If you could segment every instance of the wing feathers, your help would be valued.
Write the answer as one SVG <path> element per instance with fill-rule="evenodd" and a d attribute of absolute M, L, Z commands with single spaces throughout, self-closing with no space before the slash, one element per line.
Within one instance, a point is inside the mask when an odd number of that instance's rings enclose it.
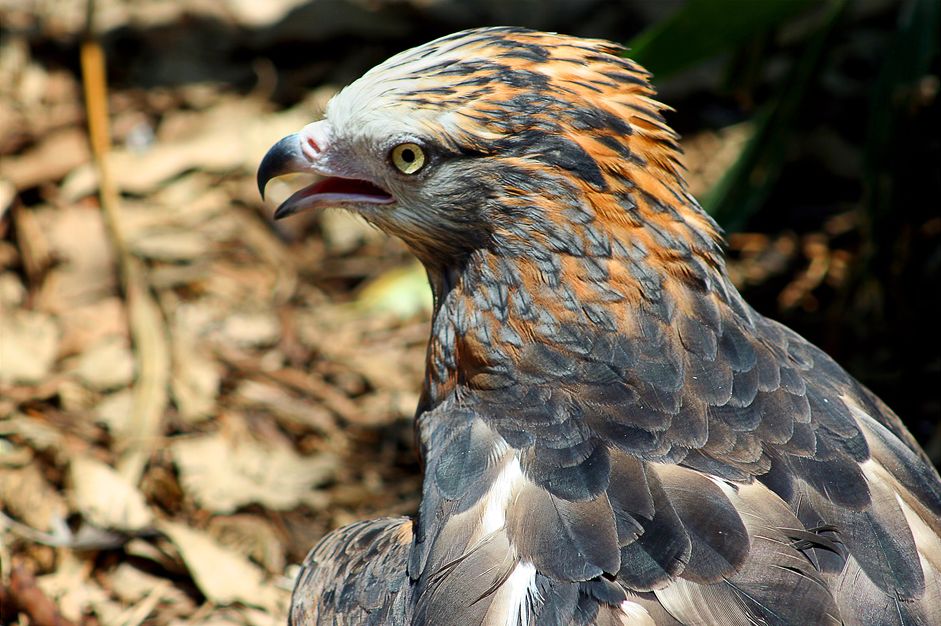
<path fill-rule="evenodd" d="M 610 468 L 607 450 L 598 439 L 590 439 L 582 444 L 568 448 L 554 449 L 537 446 L 528 449 L 522 456 L 523 469 L 529 479 L 555 496 L 566 500 L 583 501 L 596 497 L 608 488 Z"/>
<path fill-rule="evenodd" d="M 472 624 L 484 624 L 493 604 L 505 600 L 504 595 L 498 592 L 511 574 L 517 563 L 505 533 L 492 533 L 459 558 L 430 573 L 416 603 L 415 614 L 412 622 L 415 626 L 447 624 L 452 622 L 456 616 L 460 616 L 461 623 Z"/>
<path fill-rule="evenodd" d="M 726 488 L 722 490 L 742 517 L 743 523 L 751 540 L 751 549 L 740 569 L 720 582 L 706 585 L 695 584 L 683 577 L 674 584 L 655 592 L 658 598 L 675 618 L 686 624 L 770 624 L 790 625 L 800 623 L 815 624 L 840 624 L 839 612 L 827 587 L 816 571 L 794 546 L 785 529 L 799 527 L 800 523 L 784 502 L 759 482 L 736 490 Z"/>
<path fill-rule="evenodd" d="M 445 446 L 435 467 L 434 476 L 441 495 L 448 500 L 458 500 L 464 498 L 472 488 L 479 490 L 489 484 L 493 480 L 485 480 L 487 473 L 494 468 L 493 455 L 500 442 L 498 436 L 481 420 L 475 419 L 466 427 L 456 430 L 453 437 Z M 476 502 L 482 493 L 468 499 Z"/>
<path fill-rule="evenodd" d="M 603 494 L 594 500 L 575 502 L 563 500 L 533 485 L 527 485 L 520 490 L 507 514 L 506 525 L 507 533 L 520 557 L 535 564 L 539 571 L 557 579 L 574 581 L 587 580 L 605 572 L 616 573 L 620 566 L 617 532 L 614 515 L 607 497 Z"/>
<path fill-rule="evenodd" d="M 450 548 L 433 551 L 423 571 L 444 580 L 469 571 L 477 553 L 487 555 L 504 541 L 513 557 L 492 571 L 474 570 L 494 587 L 485 589 L 488 598 L 502 593 L 503 579 L 519 563 L 529 563 L 550 582 L 544 603 L 571 614 L 570 624 L 610 618 L 596 607 L 612 604 L 603 587 L 566 592 L 555 584 L 586 585 L 610 576 L 631 593 L 652 593 L 674 618 L 685 623 L 791 624 L 812 614 L 811 623 L 838 623 L 843 605 L 838 607 L 827 586 L 854 564 L 877 593 L 898 599 L 897 613 L 915 619 L 925 614 L 926 580 L 935 581 L 941 542 L 916 542 L 911 527 L 936 536 L 941 490 L 927 475 L 904 468 L 920 467 L 915 453 L 878 422 L 847 408 L 849 379 L 819 383 L 813 379 L 817 361 L 832 376 L 831 363 L 784 330 L 758 343 L 723 312 L 714 328 L 707 321 L 667 326 L 657 321 L 637 322 L 645 342 L 626 344 L 606 333 L 583 339 L 584 350 L 549 345 L 528 353 L 524 378 L 483 394 L 467 421 L 444 419 L 438 437 L 442 453 L 428 461 L 436 497 L 443 502 L 433 516 L 447 521 L 431 539 Z M 519 479 L 497 495 L 509 459 L 518 459 Z M 863 612 L 880 616 L 892 607 L 874 600 Z M 546 372 L 563 380 L 553 387 L 536 382 Z M 435 581 L 424 594 L 450 587 Z M 503 516 L 495 527 L 491 522 L 494 509 Z"/>
<path fill-rule="evenodd" d="M 680 576 L 701 584 L 711 583 L 732 575 L 744 564 L 750 549 L 750 539 L 738 512 L 722 491 L 711 481 L 697 472 L 677 466 L 657 466 L 655 470 L 690 538 L 691 550 L 689 561 Z"/>
<path fill-rule="evenodd" d="M 621 548 L 621 568 L 617 576 L 629 590 L 648 591 L 665 585 L 685 569 L 692 551 L 691 539 L 663 487 L 656 473 L 646 472 L 646 481 L 654 508 L 654 517 L 639 519 L 644 531 L 639 538 Z"/>
<path fill-rule="evenodd" d="M 289 623 L 293 626 L 313 626 L 329 623 L 354 623 L 366 626 L 378 626 L 386 624 L 404 624 L 410 611 L 412 592 L 405 569 L 408 551 L 412 541 L 412 522 L 404 518 L 383 518 L 350 525 L 334 531 L 323 538 L 309 553 L 299 574 L 292 596 Z"/>
<path fill-rule="evenodd" d="M 826 500 L 818 493 L 809 493 L 808 497 L 811 504 L 824 518 L 839 530 L 842 539 L 853 556 L 876 586 L 885 593 L 894 595 L 904 600 L 920 597 L 924 593 L 925 581 L 911 529 L 896 499 L 895 492 L 871 470 L 867 474 L 872 495 L 871 504 L 866 510 L 853 510 Z"/>

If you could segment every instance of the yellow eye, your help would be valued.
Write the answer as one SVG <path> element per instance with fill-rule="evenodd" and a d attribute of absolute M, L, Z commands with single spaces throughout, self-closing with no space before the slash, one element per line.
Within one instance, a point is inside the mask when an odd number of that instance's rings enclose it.
<path fill-rule="evenodd" d="M 391 152 L 391 160 L 396 169 L 405 174 L 415 174 L 424 166 L 426 158 L 423 149 L 418 145 L 414 143 L 404 143 L 394 147 Z"/>

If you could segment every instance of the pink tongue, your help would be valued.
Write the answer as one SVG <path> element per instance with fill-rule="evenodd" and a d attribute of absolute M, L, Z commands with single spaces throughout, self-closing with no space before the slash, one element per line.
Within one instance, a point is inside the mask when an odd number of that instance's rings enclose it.
<path fill-rule="evenodd" d="M 380 188 L 367 181 L 334 177 L 328 177 L 314 184 L 310 189 L 311 195 L 316 194 L 343 194 L 373 196 L 381 198 L 392 198 L 389 194 Z"/>

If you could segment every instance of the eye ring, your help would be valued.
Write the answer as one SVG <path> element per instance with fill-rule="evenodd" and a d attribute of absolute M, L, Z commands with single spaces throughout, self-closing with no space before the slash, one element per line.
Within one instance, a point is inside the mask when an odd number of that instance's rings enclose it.
<path fill-rule="evenodd" d="M 394 167 L 400 172 L 407 175 L 413 175 L 420 171 L 424 166 L 426 162 L 426 157 L 424 149 L 416 143 L 406 142 L 393 147 L 390 153 L 390 159 Z"/>

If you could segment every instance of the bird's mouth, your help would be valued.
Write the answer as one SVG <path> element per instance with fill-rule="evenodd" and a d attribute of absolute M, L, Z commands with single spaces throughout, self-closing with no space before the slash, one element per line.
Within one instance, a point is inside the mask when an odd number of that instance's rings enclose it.
<path fill-rule="evenodd" d="M 371 181 L 348 175 L 346 171 L 338 172 L 329 164 L 337 159 L 330 157 L 330 132 L 325 120 L 308 125 L 300 132 L 285 137 L 272 147 L 262 160 L 257 173 L 257 180 L 260 193 L 264 198 L 266 185 L 270 180 L 291 173 L 317 174 L 324 178 L 295 192 L 276 209 L 274 217 L 279 219 L 303 210 L 314 208 L 338 207 L 354 209 L 375 205 L 384 205 L 396 202 L 392 195 Z"/>
<path fill-rule="evenodd" d="M 297 191 L 279 205 L 274 214 L 274 219 L 280 219 L 301 211 L 314 208 L 345 207 L 352 205 L 371 204 L 380 205 L 393 203 L 394 199 L 389 193 L 369 181 L 329 176 Z"/>

